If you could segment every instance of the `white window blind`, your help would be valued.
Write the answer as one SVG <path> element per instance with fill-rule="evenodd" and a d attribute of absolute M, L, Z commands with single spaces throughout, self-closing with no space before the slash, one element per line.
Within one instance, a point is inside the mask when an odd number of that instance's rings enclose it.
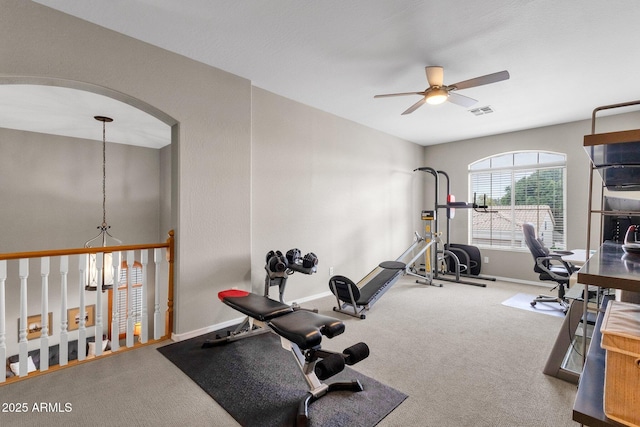
<path fill-rule="evenodd" d="M 128 305 L 128 270 L 124 261 L 123 263 L 120 274 L 118 290 L 118 310 L 119 332 L 120 336 L 126 334 L 127 325 L 126 320 L 129 312 Z M 132 291 L 133 301 L 134 323 L 140 321 L 142 302 L 141 298 L 142 294 L 142 271 L 141 266 L 137 261 L 132 268 Z"/>
<path fill-rule="evenodd" d="M 474 246 L 502 249 L 526 248 L 522 232 L 522 223 L 530 222 L 535 225 L 538 234 L 549 248 L 566 249 L 565 214 L 566 156 L 559 153 L 525 151 L 505 153 L 477 161 L 469 166 L 470 192 L 481 203 L 488 204 L 488 213 L 472 211 L 471 218 L 469 242 Z"/>

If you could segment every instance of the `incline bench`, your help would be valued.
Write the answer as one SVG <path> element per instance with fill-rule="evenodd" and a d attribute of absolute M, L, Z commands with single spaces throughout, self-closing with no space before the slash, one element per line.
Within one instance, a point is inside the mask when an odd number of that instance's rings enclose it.
<path fill-rule="evenodd" d="M 391 287 L 404 272 L 406 267 L 405 263 L 397 261 L 384 261 L 376 268 L 356 284 L 348 278 L 340 275 L 331 277 L 329 284 L 331 291 L 336 297 L 337 305 L 333 310 L 364 319 L 366 318 L 365 312 Z"/>
<path fill-rule="evenodd" d="M 308 405 L 329 392 L 339 390 L 361 391 L 365 390 L 359 380 L 328 384 L 320 382 L 340 373 L 347 365 L 353 365 L 369 356 L 369 348 L 364 342 L 357 343 L 339 353 L 327 351 L 321 348 L 322 337 L 332 338 L 343 333 L 346 327 L 341 320 L 291 306 L 283 302 L 271 299 L 268 295 L 269 285 L 279 285 L 282 296 L 288 275 L 295 271 L 307 274 L 315 272 L 316 259 L 313 264 L 303 264 L 301 256 L 289 251 L 286 260 L 280 252 L 270 252 L 267 256 L 267 267 L 266 292 L 264 296 L 237 289 L 232 289 L 219 292 L 218 297 L 223 303 L 247 316 L 235 331 L 226 336 L 205 342 L 202 347 L 208 348 L 271 331 L 280 337 L 283 348 L 292 352 L 309 388 L 307 395 L 300 403 L 297 416 L 297 426 L 306 426 L 308 421 Z"/>

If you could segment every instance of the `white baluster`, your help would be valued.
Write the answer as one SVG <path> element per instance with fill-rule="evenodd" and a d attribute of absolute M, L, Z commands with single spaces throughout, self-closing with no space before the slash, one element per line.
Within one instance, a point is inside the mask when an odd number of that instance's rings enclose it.
<path fill-rule="evenodd" d="M 85 312 L 86 309 L 85 304 L 85 286 L 87 282 L 87 254 L 81 254 L 79 257 L 79 271 L 80 275 L 79 284 L 79 307 L 78 342 L 78 360 L 82 361 L 86 359 L 86 345 Z"/>
<path fill-rule="evenodd" d="M 61 287 L 61 308 L 60 313 L 61 323 L 59 351 L 59 365 L 64 366 L 68 364 L 68 330 L 67 307 L 67 291 L 68 267 L 68 256 L 60 256 L 60 263 Z"/>
<path fill-rule="evenodd" d="M 28 352 L 27 329 L 27 280 L 29 272 L 29 259 L 19 259 L 19 266 L 20 288 L 20 316 L 19 339 L 19 375 L 20 377 L 28 375 Z"/>
<path fill-rule="evenodd" d="M 104 265 L 105 253 L 98 253 L 96 257 L 96 266 L 98 278 L 98 284 L 96 292 L 95 326 L 94 333 L 94 353 L 96 357 L 102 355 L 102 338 L 103 334 L 102 315 L 102 297 L 103 293 L 102 290 L 104 283 L 104 276 L 105 278 L 104 270 L 107 266 Z"/>
<path fill-rule="evenodd" d="M 127 284 L 127 294 L 128 304 L 127 320 L 126 343 L 126 347 L 132 347 L 134 344 L 134 322 L 135 320 L 134 315 L 135 311 L 134 311 L 133 284 L 133 269 L 135 260 L 134 257 L 134 251 L 127 251 L 127 273 L 128 277 Z"/>
<path fill-rule="evenodd" d="M 154 251 L 155 273 L 154 298 L 154 339 L 156 340 L 161 338 L 162 334 L 161 327 L 164 323 L 161 316 L 160 309 L 160 265 L 162 258 L 162 248 L 155 248 Z"/>
<path fill-rule="evenodd" d="M 112 259 L 114 271 L 114 280 L 112 296 L 112 312 L 111 335 L 111 350 L 115 351 L 119 350 L 119 312 L 118 310 L 119 292 L 118 288 L 120 283 L 121 265 L 121 252 L 114 252 L 112 255 Z"/>
<path fill-rule="evenodd" d="M 0 360 L 5 361 L 7 357 L 6 352 L 6 310 L 5 306 L 6 302 L 5 297 L 5 285 L 7 274 L 6 260 L 0 260 Z M 7 376 L 0 374 L 0 383 L 5 382 Z"/>
<path fill-rule="evenodd" d="M 148 255 L 148 250 L 141 250 L 142 278 L 141 301 L 141 322 L 140 343 L 147 343 L 148 339 L 148 333 L 147 298 L 147 277 Z"/>
<path fill-rule="evenodd" d="M 41 304 L 41 319 L 42 325 L 40 341 L 40 371 L 46 371 L 49 367 L 49 328 L 53 327 L 48 322 L 48 281 L 50 270 L 50 257 L 43 257 L 41 260 L 41 275 L 42 281 Z"/>

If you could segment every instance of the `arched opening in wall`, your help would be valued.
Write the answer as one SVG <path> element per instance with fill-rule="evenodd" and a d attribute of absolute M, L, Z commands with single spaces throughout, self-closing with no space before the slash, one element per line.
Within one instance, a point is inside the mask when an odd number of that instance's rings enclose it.
<path fill-rule="evenodd" d="M 109 141 L 115 143 L 159 149 L 172 144 L 171 128 L 177 124 L 176 120 L 150 105 L 140 100 L 106 88 L 81 82 L 56 79 L 27 77 L 23 78 L 0 76 L 0 127 L 69 137 L 99 140 L 102 133 L 96 133 L 95 121 L 89 120 L 97 115 L 109 116 L 115 120 L 109 127 Z"/>
<path fill-rule="evenodd" d="M 5 207 L 0 211 L 0 222 L 9 224 L 0 243 L 0 252 L 17 252 L 58 249 L 78 248 L 95 235 L 102 219 L 102 149 L 103 127 L 93 116 L 109 116 L 114 120 L 106 126 L 107 172 L 106 212 L 111 232 L 126 244 L 165 242 L 169 230 L 175 228 L 174 200 L 178 192 L 171 174 L 172 154 L 177 152 L 178 124 L 176 120 L 143 101 L 110 89 L 81 82 L 47 78 L 0 76 L 0 137 L 4 152 L 0 159 L 0 181 L 12 184 L 0 187 L 0 196 Z M 61 300 L 59 279 L 52 276 L 49 288 L 49 307 L 58 307 Z M 40 293 L 37 287 L 30 287 L 27 311 L 36 314 L 40 309 Z M 80 291 L 75 283 L 69 283 L 68 298 L 70 310 L 78 305 Z M 111 326 L 111 309 L 107 308 L 107 296 L 102 297 L 105 333 Z M 89 307 L 96 302 L 95 293 L 86 293 L 86 303 Z M 20 317 L 16 307 L 8 308 L 7 318 Z M 53 309 L 53 325 L 58 325 L 63 316 Z M 36 278 L 38 273 L 34 269 L 29 276 Z M 77 265 L 70 265 L 70 269 L 78 269 Z"/>
<path fill-rule="evenodd" d="M 139 197 L 142 203 L 150 203 L 149 199 L 159 199 L 156 203 L 160 219 L 156 236 L 142 238 L 157 241 L 166 239 L 166 233 L 175 223 L 172 218 L 172 199 L 175 193 L 171 179 L 171 154 L 178 142 L 172 128 L 178 126 L 177 121 L 163 112 L 143 101 L 111 89 L 82 82 L 48 78 L 2 76 L 0 80 L 0 130 L 7 129 L 10 136 L 2 140 L 13 139 L 12 149 L 23 157 L 41 152 L 41 158 L 30 165 L 25 159 L 25 169 L 33 166 L 34 174 L 24 172 L 28 179 L 11 179 L 9 168 L 5 170 L 3 177 L 17 183 L 17 188 L 3 190 L 3 199 L 34 198 L 43 195 L 47 198 L 57 197 L 73 204 L 76 217 L 72 219 L 74 231 L 84 227 L 81 236 L 64 241 L 64 224 L 52 217 L 49 225 L 45 217 L 37 221 L 38 226 L 12 221 L 13 225 L 23 229 L 19 248 L 0 246 L 0 250 L 5 251 L 50 249 L 50 245 L 61 247 L 77 247 L 93 236 L 95 227 L 101 224 L 102 204 L 102 153 L 96 153 L 106 134 L 107 151 L 107 209 L 111 215 L 115 214 L 122 227 L 133 229 L 138 226 L 126 217 L 144 221 L 141 214 L 127 206 L 116 206 L 141 195 L 142 188 L 136 194 L 136 183 L 122 183 L 126 180 L 138 179 L 135 162 L 150 163 L 140 154 L 144 150 L 157 154 L 158 177 L 144 177 L 155 180 L 158 189 Z M 14 218 L 35 210 L 33 203 L 6 213 Z M 79 211 L 89 211 L 89 205 L 93 211 L 89 226 L 78 220 Z M 107 124 L 104 136 L 102 126 L 93 116 L 110 116 L 114 121 Z M 31 138 L 23 135 L 37 135 L 37 142 L 24 151 L 20 145 Z M 39 247 L 42 235 L 47 229 L 54 231 L 47 239 L 47 247 Z M 35 192 L 23 191 L 27 185 L 48 187 Z M 52 146 L 66 144 L 63 151 L 53 151 Z M 70 141 L 81 149 L 74 151 L 69 147 Z M 146 224 L 138 229 L 148 233 L 150 227 Z M 46 162 L 49 173 L 41 166 Z M 58 177 L 61 187 L 55 188 Z M 58 212 L 64 208 L 53 206 Z M 29 245 L 30 232 L 33 242 Z M 113 231 L 118 234 L 114 223 Z M 121 185 L 114 188 L 115 182 Z"/>

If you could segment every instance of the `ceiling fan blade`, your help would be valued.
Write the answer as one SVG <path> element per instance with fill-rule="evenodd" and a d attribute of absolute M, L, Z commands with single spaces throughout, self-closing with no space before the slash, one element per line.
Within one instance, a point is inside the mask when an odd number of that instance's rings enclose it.
<path fill-rule="evenodd" d="M 426 66 L 425 69 L 428 82 L 430 86 L 437 86 L 439 87 L 443 85 L 443 67 L 439 66 Z"/>
<path fill-rule="evenodd" d="M 414 104 L 402 113 L 402 115 L 406 115 L 412 113 L 426 102 L 426 98 L 427 97 L 423 98 L 419 101 Z"/>
<path fill-rule="evenodd" d="M 507 70 L 499 72 L 459 82 L 449 86 L 449 88 L 457 90 L 465 89 L 478 86 L 494 83 L 505 80 L 509 79 L 510 76 Z"/>
<path fill-rule="evenodd" d="M 387 94 L 375 95 L 374 98 L 393 97 L 397 96 L 416 95 L 420 95 L 424 96 L 425 94 L 425 92 L 408 92 L 404 93 L 397 93 Z"/>
<path fill-rule="evenodd" d="M 477 103 L 478 101 L 474 99 L 454 92 L 450 92 L 447 100 L 457 105 L 459 105 L 466 108 L 470 107 Z"/>

